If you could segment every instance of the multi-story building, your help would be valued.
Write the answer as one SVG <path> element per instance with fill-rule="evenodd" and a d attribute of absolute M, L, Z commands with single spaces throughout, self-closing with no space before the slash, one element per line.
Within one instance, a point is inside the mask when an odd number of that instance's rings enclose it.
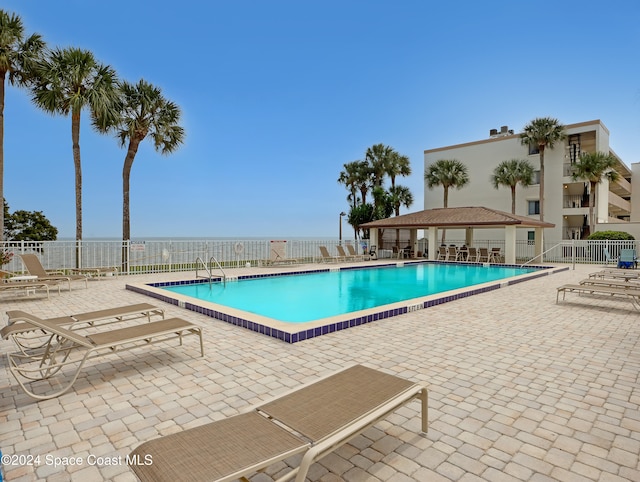
<path fill-rule="evenodd" d="M 552 223 L 557 227 L 547 229 L 544 236 L 548 240 L 584 239 L 589 233 L 589 183 L 584 180 L 574 180 L 572 166 L 583 152 L 594 152 L 599 151 L 612 154 L 617 160 L 616 169 L 620 175 L 618 181 L 611 183 L 604 179 L 597 187 L 595 211 L 597 226 L 596 230 L 611 229 L 603 224 L 615 223 L 615 230 L 640 231 L 631 221 L 640 221 L 640 198 L 635 214 L 638 219 L 632 217 L 632 171 L 609 147 L 609 131 L 599 119 L 565 126 L 566 139 L 545 150 L 545 170 L 544 221 Z M 494 188 L 490 180 L 494 168 L 502 161 L 513 159 L 526 159 L 535 167 L 534 184 L 525 188 L 519 185 L 516 189 L 516 214 L 529 216 L 539 220 L 539 154 L 537 150 L 522 144 L 519 134 L 505 126 L 500 129 L 492 129 L 487 139 L 461 144 L 424 150 L 425 171 L 430 164 L 440 159 L 457 159 L 468 167 L 470 183 L 458 190 L 449 189 L 448 207 L 481 206 L 511 212 L 511 190 L 507 187 Z M 429 189 L 425 184 L 424 209 L 443 207 L 443 187 Z M 498 234 L 488 230 L 481 230 L 476 235 L 485 239 L 490 239 Z M 533 238 L 533 231 L 520 230 L 519 239 Z M 635 177 L 640 182 L 640 171 Z M 640 169 L 640 164 L 632 166 Z"/>

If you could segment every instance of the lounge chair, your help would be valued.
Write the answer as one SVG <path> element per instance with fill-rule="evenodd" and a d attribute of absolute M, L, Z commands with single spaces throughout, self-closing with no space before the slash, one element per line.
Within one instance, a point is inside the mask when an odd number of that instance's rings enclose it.
<path fill-rule="evenodd" d="M 164 318 L 164 310 L 147 303 L 136 304 L 60 317 L 48 318 L 44 320 L 59 326 L 71 327 L 75 331 L 79 325 L 99 326 L 112 323 L 133 320 L 139 318 L 146 318 L 149 322 L 155 315 Z M 8 325 L 0 330 L 0 338 L 5 339 L 12 338 L 22 351 L 44 346 L 40 342 L 34 343 L 34 337 L 26 335 L 39 329 L 31 321 L 43 321 L 39 317 L 20 310 L 7 311 Z M 35 336 L 40 341 L 41 335 Z"/>
<path fill-rule="evenodd" d="M 142 443 L 127 458 L 129 465 L 142 482 L 157 482 L 187 480 L 227 481 L 244 478 L 297 454 L 302 454 L 299 465 L 281 477 L 280 482 L 295 477 L 297 482 L 304 481 L 312 463 L 330 453 L 375 423 L 415 398 L 420 398 L 422 405 L 422 431 L 427 432 L 427 389 L 422 385 L 360 365 L 356 365 L 255 408 L 249 412 Z"/>
<path fill-rule="evenodd" d="M 346 261 L 352 261 L 356 260 L 356 257 L 347 254 L 344 249 L 341 245 L 336 245 L 336 249 L 338 252 L 338 257 L 342 258 Z"/>
<path fill-rule="evenodd" d="M 45 290 L 48 298 L 49 298 L 49 289 L 53 287 L 58 289 L 58 293 L 60 293 L 60 286 L 57 282 L 44 280 L 40 281 L 36 280 L 21 280 L 1 279 L 0 282 L 0 292 L 12 292 L 21 291 L 26 294 L 33 293 L 37 290 Z"/>
<path fill-rule="evenodd" d="M 342 261 L 345 259 L 337 256 L 331 256 L 325 246 L 319 246 L 320 251 L 322 256 L 321 261 L 322 262 L 335 262 Z"/>
<path fill-rule="evenodd" d="M 557 288 L 556 304 L 559 300 L 559 294 L 563 292 L 563 302 L 567 292 L 575 292 L 581 294 L 606 295 L 618 295 L 626 297 L 632 304 L 635 310 L 640 310 L 640 288 L 629 287 L 629 288 L 614 286 L 606 286 L 591 284 L 566 284 Z"/>
<path fill-rule="evenodd" d="M 49 335 L 49 339 L 45 347 L 32 353 L 8 353 L 9 369 L 22 389 L 31 397 L 40 400 L 53 398 L 63 394 L 73 386 L 86 360 L 118 352 L 176 339 L 182 344 L 182 340 L 185 336 L 196 335 L 200 337 L 200 349 L 203 357 L 204 353 L 201 327 L 179 318 L 171 318 L 127 327 L 84 335 L 79 332 L 69 330 L 49 321 L 32 319 L 28 322 Z M 52 381 L 46 384 L 48 388 L 57 387 L 58 389 L 49 393 L 37 393 L 28 385 L 44 381 Z M 57 380 L 52 379 L 58 374 Z"/>
<path fill-rule="evenodd" d="M 637 260 L 636 253 L 634 249 L 621 249 L 619 258 L 618 259 L 617 268 L 637 268 Z"/>
<path fill-rule="evenodd" d="M 51 281 L 66 281 L 68 284 L 69 290 L 71 290 L 71 281 L 78 280 L 83 280 L 85 283 L 85 287 L 88 287 L 88 280 L 87 276 L 78 274 L 76 275 L 66 275 L 60 272 L 47 272 L 42 265 L 38 257 L 34 254 L 20 254 L 22 261 L 30 275 L 37 276 L 38 281 L 48 280 Z"/>
<path fill-rule="evenodd" d="M 361 254 L 361 255 L 357 254 L 355 249 L 353 245 L 349 244 L 346 244 L 349 255 L 355 259 L 359 259 L 363 261 L 370 258 L 370 255 L 365 254 Z"/>
<path fill-rule="evenodd" d="M 607 278 L 618 279 L 623 279 L 627 281 L 640 278 L 640 273 L 626 270 L 608 269 L 595 272 L 591 273 L 587 276 L 590 278 L 598 278 L 603 279 Z"/>
<path fill-rule="evenodd" d="M 117 267 L 85 267 L 81 268 L 70 268 L 71 272 L 88 276 L 94 278 L 98 278 L 102 276 L 117 276 L 119 271 Z"/>

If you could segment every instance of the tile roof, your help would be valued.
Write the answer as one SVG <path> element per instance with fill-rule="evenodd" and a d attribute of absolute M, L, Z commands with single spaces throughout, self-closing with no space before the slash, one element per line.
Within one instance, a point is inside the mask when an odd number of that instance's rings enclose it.
<path fill-rule="evenodd" d="M 455 207 L 453 208 L 442 208 L 430 209 L 366 223 L 360 227 L 365 228 L 395 228 L 406 227 L 420 228 L 433 226 L 440 227 L 500 227 L 510 225 L 526 227 L 534 227 L 553 228 L 555 224 L 544 222 L 525 216 L 517 215 L 484 207 Z"/>

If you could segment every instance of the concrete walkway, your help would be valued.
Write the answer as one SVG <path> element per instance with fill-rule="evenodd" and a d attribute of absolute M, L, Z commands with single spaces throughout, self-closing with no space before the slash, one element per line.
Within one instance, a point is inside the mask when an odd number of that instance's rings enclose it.
<path fill-rule="evenodd" d="M 20 309 L 49 317 L 145 301 L 165 307 L 168 316 L 179 316 L 205 327 L 205 358 L 200 358 L 195 338 L 187 339 L 182 347 L 165 344 L 90 361 L 71 391 L 53 400 L 35 402 L 22 393 L 8 371 L 6 357 L 0 358 L 0 450 L 21 463 L 3 467 L 6 481 L 135 481 L 123 458 L 140 442 L 236 414 L 274 395 L 355 362 L 427 384 L 430 391 L 430 430 L 420 435 L 419 403 L 414 401 L 314 465 L 309 473 L 312 481 L 553 481 L 640 481 L 640 315 L 627 300 L 567 294 L 567 300 L 556 305 L 556 286 L 576 282 L 600 266 L 580 266 L 571 270 L 427 309 L 312 339 L 291 345 L 124 290 L 125 282 L 193 278 L 193 273 L 124 277 L 90 282 L 88 290 L 79 287 L 47 299 L 1 298 L 0 310 Z M 279 463 L 251 480 L 268 481 L 284 469 Z M 0 355 L 13 350 L 11 342 L 0 339 Z M 40 457 L 38 466 L 31 464 L 36 456 Z"/>

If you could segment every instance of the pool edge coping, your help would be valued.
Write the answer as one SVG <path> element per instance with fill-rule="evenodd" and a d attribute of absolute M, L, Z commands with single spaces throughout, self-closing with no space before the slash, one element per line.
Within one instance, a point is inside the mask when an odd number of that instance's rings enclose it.
<path fill-rule="evenodd" d="M 164 290 L 163 287 L 202 283 L 209 283 L 205 278 L 176 281 L 126 284 L 125 289 L 158 299 L 165 302 L 265 335 L 278 339 L 287 343 L 294 343 L 376 321 L 428 308 L 478 294 L 484 293 L 530 280 L 568 270 L 569 266 L 544 266 L 536 265 L 527 267 L 536 269 L 536 271 L 501 280 L 493 281 L 385 305 L 321 319 L 306 323 L 306 328 L 302 329 L 299 325 L 284 322 L 222 305 L 200 300 L 198 304 L 191 302 L 194 298 Z M 233 280 L 254 279 L 269 277 L 307 274 L 332 271 L 388 267 L 416 264 L 449 264 L 450 262 L 427 261 L 417 260 L 363 266 L 359 265 L 351 266 L 314 268 L 289 272 L 263 273 L 226 277 Z M 500 264 L 492 264 L 495 266 L 520 268 L 522 265 Z M 476 265 L 480 263 L 463 262 L 455 264 Z M 217 276 L 212 278 L 219 282 L 222 278 Z"/>

